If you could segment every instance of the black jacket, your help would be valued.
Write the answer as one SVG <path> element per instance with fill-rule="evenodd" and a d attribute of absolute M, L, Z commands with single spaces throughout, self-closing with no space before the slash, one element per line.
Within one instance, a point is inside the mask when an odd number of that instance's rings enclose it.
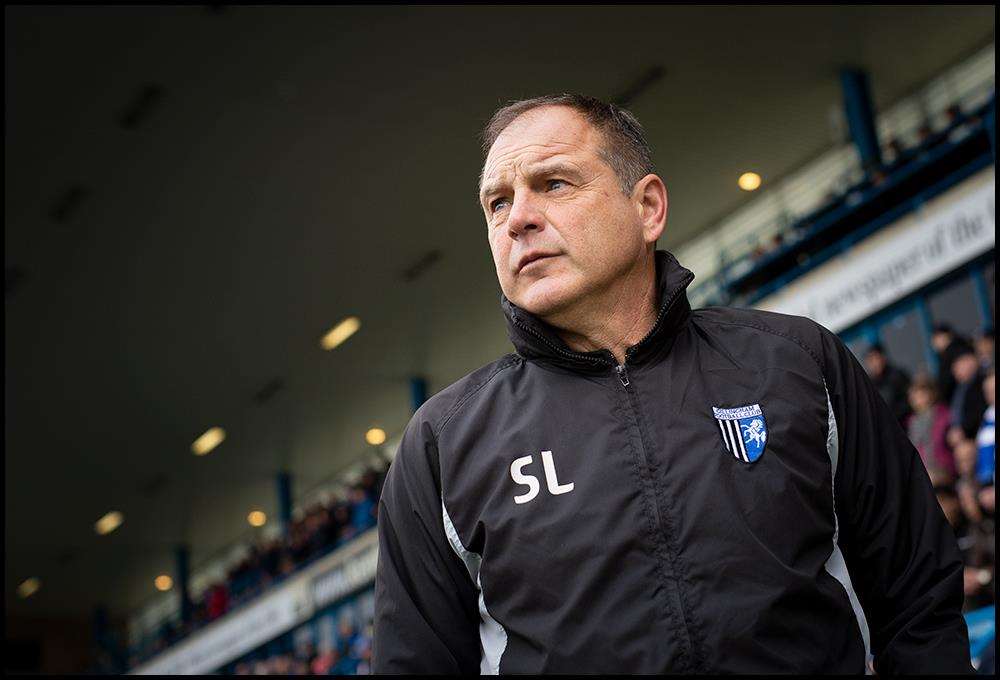
<path fill-rule="evenodd" d="M 955 384 L 952 396 L 953 403 L 956 399 L 958 404 L 952 403 L 953 424 L 959 426 L 966 438 L 975 440 L 982 423 L 987 406 L 983 389 L 984 376 L 980 370 L 967 384 Z M 955 417 L 957 411 L 957 420 Z"/>
<path fill-rule="evenodd" d="M 728 308 L 691 311 L 684 291 L 693 275 L 662 250 L 656 256 L 660 301 L 656 325 L 619 366 L 610 351 L 572 352 L 549 327 L 502 298 L 515 353 L 482 367 L 432 397 L 411 417 L 380 500 L 373 668 L 374 672 L 864 672 L 869 647 L 878 672 L 971 672 L 967 632 L 961 613 L 963 584 L 960 554 L 919 457 L 863 370 L 837 337 L 808 319 Z"/>
<path fill-rule="evenodd" d="M 886 402 L 900 423 L 904 423 L 911 411 L 908 399 L 908 392 L 911 381 L 907 373 L 892 364 L 887 363 L 881 375 L 871 381 L 879 393 Z"/>
<path fill-rule="evenodd" d="M 938 356 L 938 376 L 937 383 L 940 400 L 946 404 L 951 401 L 956 385 L 952 370 L 953 361 L 964 352 L 974 351 L 970 342 L 965 337 L 955 336 L 945 349 Z"/>

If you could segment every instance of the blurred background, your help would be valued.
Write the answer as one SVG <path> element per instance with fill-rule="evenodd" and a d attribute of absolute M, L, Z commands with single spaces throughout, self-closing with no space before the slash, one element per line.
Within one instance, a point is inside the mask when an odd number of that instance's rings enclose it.
<path fill-rule="evenodd" d="M 5 7 L 5 669 L 32 672 L 362 674 L 370 672 L 376 506 L 381 485 L 409 416 L 422 401 L 475 368 L 510 351 L 477 192 L 481 158 L 477 134 L 496 107 L 512 99 L 575 90 L 625 105 L 644 123 L 672 204 L 663 246 L 695 273 L 691 304 L 757 307 L 810 316 L 841 335 L 862 361 L 919 449 L 966 559 L 966 613 L 977 666 L 990 669 L 994 632 L 993 434 L 995 278 L 995 10 L 992 6 L 846 7 L 299 7 L 193 5 L 172 7 Z"/>

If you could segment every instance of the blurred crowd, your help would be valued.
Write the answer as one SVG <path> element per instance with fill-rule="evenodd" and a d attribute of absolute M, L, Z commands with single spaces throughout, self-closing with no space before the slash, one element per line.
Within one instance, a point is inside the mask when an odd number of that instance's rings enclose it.
<path fill-rule="evenodd" d="M 371 660 L 373 629 L 372 616 L 365 616 L 363 626 L 357 626 L 350 618 L 342 618 L 332 644 L 318 646 L 311 640 L 303 644 L 295 644 L 293 635 L 286 636 L 264 651 L 236 662 L 228 670 L 227 674 L 244 675 L 371 675 Z M 368 596 L 373 598 L 373 592 L 368 592 Z"/>
<path fill-rule="evenodd" d="M 956 144 L 984 125 L 984 118 L 988 105 L 969 112 L 964 111 L 959 103 L 953 103 L 946 110 L 940 125 L 934 125 L 929 119 L 922 122 L 910 144 L 905 143 L 899 136 L 891 137 L 883 147 L 881 165 L 866 168 L 862 178 L 855 181 L 847 179 L 853 175 L 849 171 L 838 182 L 841 188 L 831 189 L 826 195 L 820 206 L 808 214 L 788 223 L 787 227 L 770 237 L 766 242 L 756 242 L 749 254 L 750 262 L 757 262 L 769 254 L 780 249 L 785 243 L 797 241 L 814 225 L 819 223 L 832 213 L 846 206 L 852 207 L 862 203 L 865 191 L 884 184 L 895 173 L 926 157 L 943 143 Z"/>
<path fill-rule="evenodd" d="M 196 621 L 207 622 L 219 617 L 231 607 L 252 598 L 275 582 L 291 574 L 309 562 L 375 525 L 377 517 L 377 504 L 385 473 L 370 469 L 364 472 L 358 484 L 350 487 L 346 499 L 334 500 L 327 504 L 316 503 L 306 509 L 301 519 L 292 523 L 286 537 L 278 537 L 270 541 L 251 546 L 248 555 L 229 572 L 227 580 L 210 588 L 204 601 L 200 603 L 194 617 Z"/>
<path fill-rule="evenodd" d="M 361 475 L 359 481 L 349 487 L 345 497 L 335 498 L 326 503 L 317 502 L 305 508 L 301 515 L 293 521 L 283 535 L 251 544 L 245 557 L 229 569 L 225 580 L 211 584 L 192 605 L 193 611 L 189 621 L 170 620 L 164 623 L 152 641 L 145 641 L 141 649 L 132 650 L 129 666 L 134 666 L 151 657 L 263 592 L 272 586 L 376 524 L 378 501 L 386 473 L 385 469 L 368 468 Z"/>
<path fill-rule="evenodd" d="M 874 345 L 865 354 L 865 368 L 881 395 L 900 421 L 923 461 L 943 512 L 954 529 L 965 565 L 965 612 L 975 610 L 995 603 L 994 567 L 995 559 L 994 487 L 995 481 L 995 362 L 994 333 L 990 329 L 972 340 L 958 335 L 949 325 L 941 324 L 933 328 L 932 345 L 938 357 L 938 375 L 918 374 L 912 378 L 900 368 L 892 364 L 883 347 Z"/>

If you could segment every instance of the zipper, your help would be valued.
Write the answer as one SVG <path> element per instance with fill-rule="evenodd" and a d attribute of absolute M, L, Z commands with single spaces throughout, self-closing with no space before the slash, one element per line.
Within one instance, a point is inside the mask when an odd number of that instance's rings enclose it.
<path fill-rule="evenodd" d="M 650 476 L 650 466 L 639 420 L 640 415 L 637 406 L 633 401 L 633 391 L 629 389 L 631 383 L 628 376 L 626 365 L 629 354 L 627 350 L 625 359 L 620 365 L 608 359 L 603 360 L 578 353 L 565 351 L 552 343 L 540 333 L 520 321 L 515 315 L 514 320 L 517 325 L 541 340 L 554 351 L 561 355 L 576 359 L 580 359 L 595 363 L 606 363 L 615 368 L 625 393 L 626 399 L 635 419 L 639 437 L 639 446 L 646 477 L 649 484 L 655 484 Z M 666 313 L 673 305 L 677 298 L 677 293 L 662 307 L 653 328 L 647 336 L 633 347 L 638 347 L 655 332 Z M 655 491 L 653 488 L 651 501 L 657 532 L 663 532 L 663 527 Z M 610 350 L 604 350 L 610 355 Z"/>
<path fill-rule="evenodd" d="M 639 437 L 639 447 L 644 469 L 644 483 L 648 488 L 643 490 L 651 494 L 650 502 L 653 512 L 657 537 L 664 536 L 665 528 L 662 520 L 655 486 L 656 482 L 652 478 L 648 454 L 643 436 L 638 405 L 627 371 L 627 364 L 634 351 L 638 349 L 650 339 L 658 330 L 667 314 L 676 303 L 688 283 L 695 277 L 690 273 L 683 285 L 677 287 L 669 299 L 661 306 L 653 326 L 647 335 L 635 345 L 627 349 L 624 360 L 619 365 L 610 350 L 602 350 L 612 358 L 599 358 L 564 350 L 550 341 L 544 335 L 522 322 L 514 313 L 513 320 L 516 325 L 540 340 L 555 353 L 566 358 L 585 361 L 594 364 L 607 364 L 615 370 L 622 385 L 626 400 L 634 418 Z M 685 634 L 685 642 L 692 667 L 696 666 L 694 644 L 688 626 L 688 615 L 679 596 L 680 583 L 676 582 L 673 587 L 678 590 L 677 601 L 673 602 L 673 597 L 667 594 L 672 609 L 675 607 L 681 618 L 681 626 Z M 667 567 L 673 572 L 672 560 L 668 559 Z M 669 547 L 664 544 L 663 549 L 669 552 Z"/>
<path fill-rule="evenodd" d="M 626 369 L 624 361 L 622 364 L 617 366 L 616 369 L 619 378 L 624 388 L 628 388 L 630 384 Z"/>
<path fill-rule="evenodd" d="M 627 363 L 634 351 L 642 346 L 659 328 L 667 314 L 679 298 L 679 294 L 687 286 L 681 286 L 661 308 L 652 329 L 640 342 L 627 350 L 624 360 L 615 367 L 629 406 L 634 418 L 639 437 L 639 447 L 644 468 L 645 483 L 651 495 L 650 502 L 653 512 L 657 536 L 666 541 L 666 528 L 661 518 L 657 491 L 644 438 L 638 399 L 631 385 L 627 370 Z M 663 549 L 667 554 L 664 567 L 668 569 L 674 579 L 673 585 L 674 595 L 667 594 L 671 610 L 675 610 L 680 617 L 680 627 L 683 632 L 682 647 L 686 647 L 691 670 L 697 668 L 695 645 L 689 626 L 689 613 L 685 610 L 683 598 L 680 591 L 682 587 L 675 569 L 676 564 L 670 554 L 670 545 L 662 544 Z M 668 581 L 671 576 L 666 576 Z"/>
<path fill-rule="evenodd" d="M 652 509 L 657 542 L 664 541 L 661 545 L 666 555 L 658 557 L 663 563 L 662 568 L 668 569 L 669 575 L 663 574 L 666 580 L 674 579 L 672 593 L 667 592 L 668 612 L 675 612 L 679 617 L 679 626 L 683 633 L 682 648 L 686 648 L 691 670 L 696 668 L 694 643 L 689 627 L 689 614 L 685 609 L 683 598 L 680 591 L 682 587 L 676 571 L 676 564 L 670 552 L 670 547 L 666 543 L 666 528 L 661 515 L 656 487 L 657 483 L 653 476 L 645 441 L 638 400 L 634 389 L 630 389 L 630 383 L 626 366 L 627 359 L 615 367 L 629 408 L 632 413 L 639 438 L 639 451 L 642 459 L 644 492 L 650 495 L 649 501 Z M 668 583 L 668 591 L 672 589 Z"/>
<path fill-rule="evenodd" d="M 653 511 L 656 529 L 658 533 L 662 533 L 664 529 L 660 514 L 659 504 L 656 497 L 655 482 L 652 478 L 649 456 L 643 439 L 639 408 L 634 398 L 634 390 L 629 390 L 630 382 L 624 362 L 616 367 L 617 372 L 624 389 L 626 400 L 635 420 L 635 424 L 639 437 L 639 451 L 641 456 L 645 481 L 649 485 L 652 496 L 650 500 Z"/>

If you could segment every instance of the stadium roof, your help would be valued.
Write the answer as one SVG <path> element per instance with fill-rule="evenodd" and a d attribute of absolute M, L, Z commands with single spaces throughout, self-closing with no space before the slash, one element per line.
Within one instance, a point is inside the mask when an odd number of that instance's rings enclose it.
<path fill-rule="evenodd" d="M 246 514 L 254 506 L 275 515 L 275 470 L 287 468 L 302 491 L 356 462 L 367 450 L 363 433 L 375 423 L 397 436 L 409 418 L 409 376 L 426 375 L 433 392 L 508 350 L 495 277 L 475 193 L 480 159 L 476 133 L 502 101 L 554 91 L 577 91 L 625 100 L 645 125 L 672 202 L 664 246 L 674 248 L 747 200 L 735 180 L 745 169 L 778 179 L 844 137 L 829 122 L 841 105 L 837 68 L 848 63 L 869 69 L 876 106 L 886 106 L 994 39 L 995 10 L 989 6 L 906 7 L 270 7 L 6 7 L 6 73 L 6 615 L 85 615 L 100 602 L 119 616 L 152 596 L 155 575 L 173 570 L 173 546 L 190 543 L 194 565 L 247 531 Z M 319 348 L 320 335 L 351 313 L 362 318 L 361 331 L 332 353 Z M 214 424 L 226 428 L 228 439 L 207 457 L 192 456 L 191 441 Z M 95 535 L 93 522 L 110 510 L 121 510 L 126 522 L 108 537 Z M 14 596 L 18 582 L 40 576 L 43 588 L 27 601 Z"/>

